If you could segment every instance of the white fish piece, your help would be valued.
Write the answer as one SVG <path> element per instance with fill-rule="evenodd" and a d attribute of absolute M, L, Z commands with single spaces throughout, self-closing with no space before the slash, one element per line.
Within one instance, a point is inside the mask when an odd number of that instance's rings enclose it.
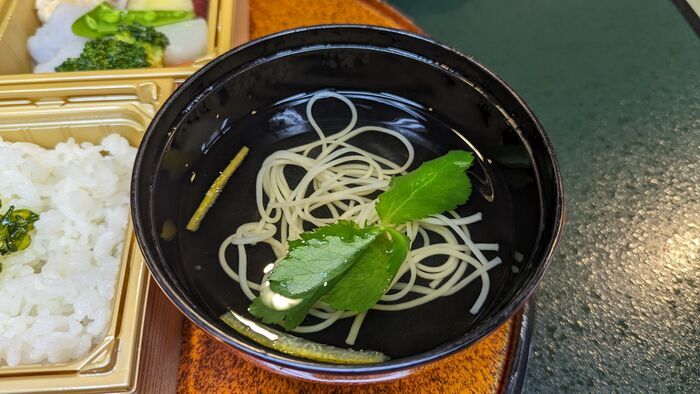
<path fill-rule="evenodd" d="M 54 57 L 43 63 L 37 64 L 34 70 L 34 73 L 50 73 L 55 72 L 55 68 L 60 65 L 69 58 L 79 57 L 83 50 L 87 41 L 87 40 L 81 37 L 74 37 L 76 38 L 70 41 L 58 51 Z"/>
<path fill-rule="evenodd" d="M 35 0 L 35 7 L 39 18 L 44 24 L 48 21 L 55 10 L 60 4 L 68 4 L 85 7 L 89 7 L 91 9 L 103 2 L 103 0 Z M 119 9 L 125 9 L 127 4 L 128 0 L 112 0 L 108 2 L 113 6 Z"/>
<path fill-rule="evenodd" d="M 157 27 L 156 30 L 166 35 L 170 42 L 165 51 L 165 57 L 164 61 L 166 66 L 171 66 L 180 64 L 190 62 L 206 54 L 208 37 L 208 26 L 206 21 L 202 18 L 195 19 L 164 26 Z"/>
<path fill-rule="evenodd" d="M 55 57 L 60 50 L 68 43 L 72 41 L 77 37 L 72 31 L 71 27 L 74 21 L 81 17 L 85 13 L 90 11 L 91 7 L 83 7 L 70 4 L 60 4 L 56 9 L 53 15 L 45 25 L 39 28 L 33 36 L 29 38 L 27 44 L 30 54 L 36 63 L 44 63 Z"/>

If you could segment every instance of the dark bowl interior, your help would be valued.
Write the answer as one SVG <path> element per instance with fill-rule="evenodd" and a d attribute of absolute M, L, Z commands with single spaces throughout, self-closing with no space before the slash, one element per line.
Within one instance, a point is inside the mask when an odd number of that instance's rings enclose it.
<path fill-rule="evenodd" d="M 255 357 L 280 366 L 314 372 L 369 374 L 408 368 L 451 353 L 487 335 L 517 311 L 539 282 L 550 260 L 562 227 L 563 201 L 559 171 L 550 145 L 540 125 L 521 99 L 497 77 L 467 57 L 426 38 L 399 31 L 361 26 L 324 26 L 285 32 L 258 40 L 223 55 L 187 80 L 156 115 L 139 150 L 132 186 L 133 214 L 137 235 L 152 274 L 169 297 L 190 319 L 214 336 Z M 483 212 L 484 220 L 469 227 L 475 242 L 499 242 L 502 264 L 490 271 L 491 285 L 486 304 L 476 316 L 468 312 L 482 285 L 477 281 L 452 296 L 442 298 L 421 307 L 401 312 L 369 312 L 354 348 L 381 350 L 393 359 L 377 365 L 347 366 L 311 362 L 276 353 L 244 338 L 221 322 L 218 318 L 228 307 L 245 315 L 249 301 L 218 265 L 219 244 L 242 223 L 260 220 L 255 205 L 255 177 L 264 159 L 273 152 L 313 140 L 314 136 L 303 112 L 310 93 L 331 88 L 351 98 L 358 108 L 360 124 L 384 125 L 399 131 L 415 144 L 418 164 L 457 148 L 476 152 L 479 163 L 469 172 L 476 191 L 459 213 Z M 184 231 L 184 226 L 211 184 L 235 153 L 244 145 L 252 149 L 196 233 Z M 348 122 L 348 109 L 335 100 L 322 100 L 315 106 L 315 116 L 326 130 L 339 130 Z M 377 135 L 357 142 L 364 147 L 398 162 L 406 158 L 402 147 Z M 342 346 L 351 321 L 347 319 L 320 333 L 303 336 L 319 342 Z M 250 279 L 258 280 L 263 267 L 274 259 L 269 249 L 256 246 L 248 252 Z M 177 235 L 168 241 L 159 236 L 165 222 L 176 223 Z"/>

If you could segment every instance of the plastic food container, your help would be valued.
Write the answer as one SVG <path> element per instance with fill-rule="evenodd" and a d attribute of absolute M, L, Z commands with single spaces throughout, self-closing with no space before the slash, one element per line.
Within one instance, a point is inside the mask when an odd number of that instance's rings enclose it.
<path fill-rule="evenodd" d="M 78 142 L 90 141 L 96 143 L 109 134 L 117 133 L 128 139 L 132 146 L 138 146 L 145 130 L 156 111 L 174 90 L 173 79 L 157 79 L 117 78 L 112 80 L 52 83 L 41 80 L 31 83 L 7 85 L 0 81 L 0 137 L 7 141 L 35 143 L 48 149 L 72 137 Z M 62 391 L 95 392 L 131 392 L 135 389 L 148 279 L 148 272 L 129 223 L 126 235 L 111 319 L 106 337 L 83 358 L 70 363 L 6 367 L 0 367 L 0 391 L 4 393 L 38 393 Z"/>
<path fill-rule="evenodd" d="M 0 0 L 0 55 L 0 78 L 5 75 L 16 74 L 32 74 L 34 65 L 27 49 L 27 41 L 35 32 L 41 24 L 37 16 L 33 0 Z M 220 54 L 231 48 L 233 40 L 233 23 L 237 0 L 204 0 L 208 5 L 206 9 L 209 32 L 208 36 L 207 53 L 194 61 L 191 67 L 173 67 L 138 69 L 142 73 L 150 75 L 172 75 L 176 74 L 189 75 L 198 67 L 208 62 Z M 89 71 L 91 72 L 59 73 L 63 75 L 68 74 L 102 76 L 111 75 L 113 71 Z"/>

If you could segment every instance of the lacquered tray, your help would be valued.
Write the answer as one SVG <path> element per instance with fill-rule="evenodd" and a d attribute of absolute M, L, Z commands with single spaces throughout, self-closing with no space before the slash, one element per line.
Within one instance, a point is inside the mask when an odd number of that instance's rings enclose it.
<path fill-rule="evenodd" d="M 487 338 L 461 352 L 442 360 L 418 373 L 393 382 L 367 385 L 349 385 L 343 386 L 305 382 L 280 376 L 249 363 L 228 347 L 212 338 L 188 321 L 179 326 L 180 315 L 156 286 L 152 286 L 149 297 L 139 388 L 140 393 L 271 393 L 404 393 L 519 392 L 522 386 L 529 353 L 534 315 L 534 308 L 531 301 L 515 316 Z M 286 29 L 308 25 L 334 23 L 355 23 L 387 26 L 422 33 L 420 28 L 386 3 L 376 0 L 251 0 L 244 8 L 250 12 L 249 37 L 255 38 Z"/>
<path fill-rule="evenodd" d="M 492 334 L 478 343 L 413 375 L 387 383 L 348 385 L 340 385 L 306 382 L 281 376 L 256 366 L 239 356 L 226 345 L 219 342 L 188 322 L 184 326 L 177 389 L 179 393 L 379 393 L 504 393 L 519 392 L 522 386 L 527 363 L 534 312 L 533 306 L 529 302 L 522 311 Z"/>

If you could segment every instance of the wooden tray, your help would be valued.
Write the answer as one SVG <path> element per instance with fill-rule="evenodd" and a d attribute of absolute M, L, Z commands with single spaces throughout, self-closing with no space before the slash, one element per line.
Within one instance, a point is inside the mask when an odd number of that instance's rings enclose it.
<path fill-rule="evenodd" d="M 529 302 L 522 311 L 492 334 L 478 343 L 454 355 L 439 361 L 429 368 L 403 379 L 387 383 L 342 386 L 301 381 L 281 376 L 256 366 L 240 357 L 226 345 L 219 342 L 187 321 L 184 328 L 177 387 L 178 393 L 400 393 L 463 393 L 520 392 L 527 363 L 534 310 Z"/>
<path fill-rule="evenodd" d="M 341 386 L 304 382 L 280 376 L 258 367 L 244 360 L 232 349 L 210 337 L 187 320 L 182 323 L 182 317 L 155 284 L 150 284 L 139 380 L 138 393 L 322 393 L 394 393 L 425 392 L 446 393 L 477 392 L 520 392 L 529 355 L 534 309 L 532 302 L 495 332 L 470 348 L 438 362 L 430 368 L 395 382 L 367 385 Z M 233 41 L 239 43 L 248 38 L 256 38 L 282 30 L 309 25 L 335 23 L 354 23 L 387 26 L 422 33 L 421 28 L 382 1 L 370 0 L 250 0 L 249 4 L 239 3 L 236 14 L 249 13 L 250 17 L 248 21 L 236 20 L 239 35 Z M 240 33 L 241 26 L 249 27 L 249 36 Z"/>

